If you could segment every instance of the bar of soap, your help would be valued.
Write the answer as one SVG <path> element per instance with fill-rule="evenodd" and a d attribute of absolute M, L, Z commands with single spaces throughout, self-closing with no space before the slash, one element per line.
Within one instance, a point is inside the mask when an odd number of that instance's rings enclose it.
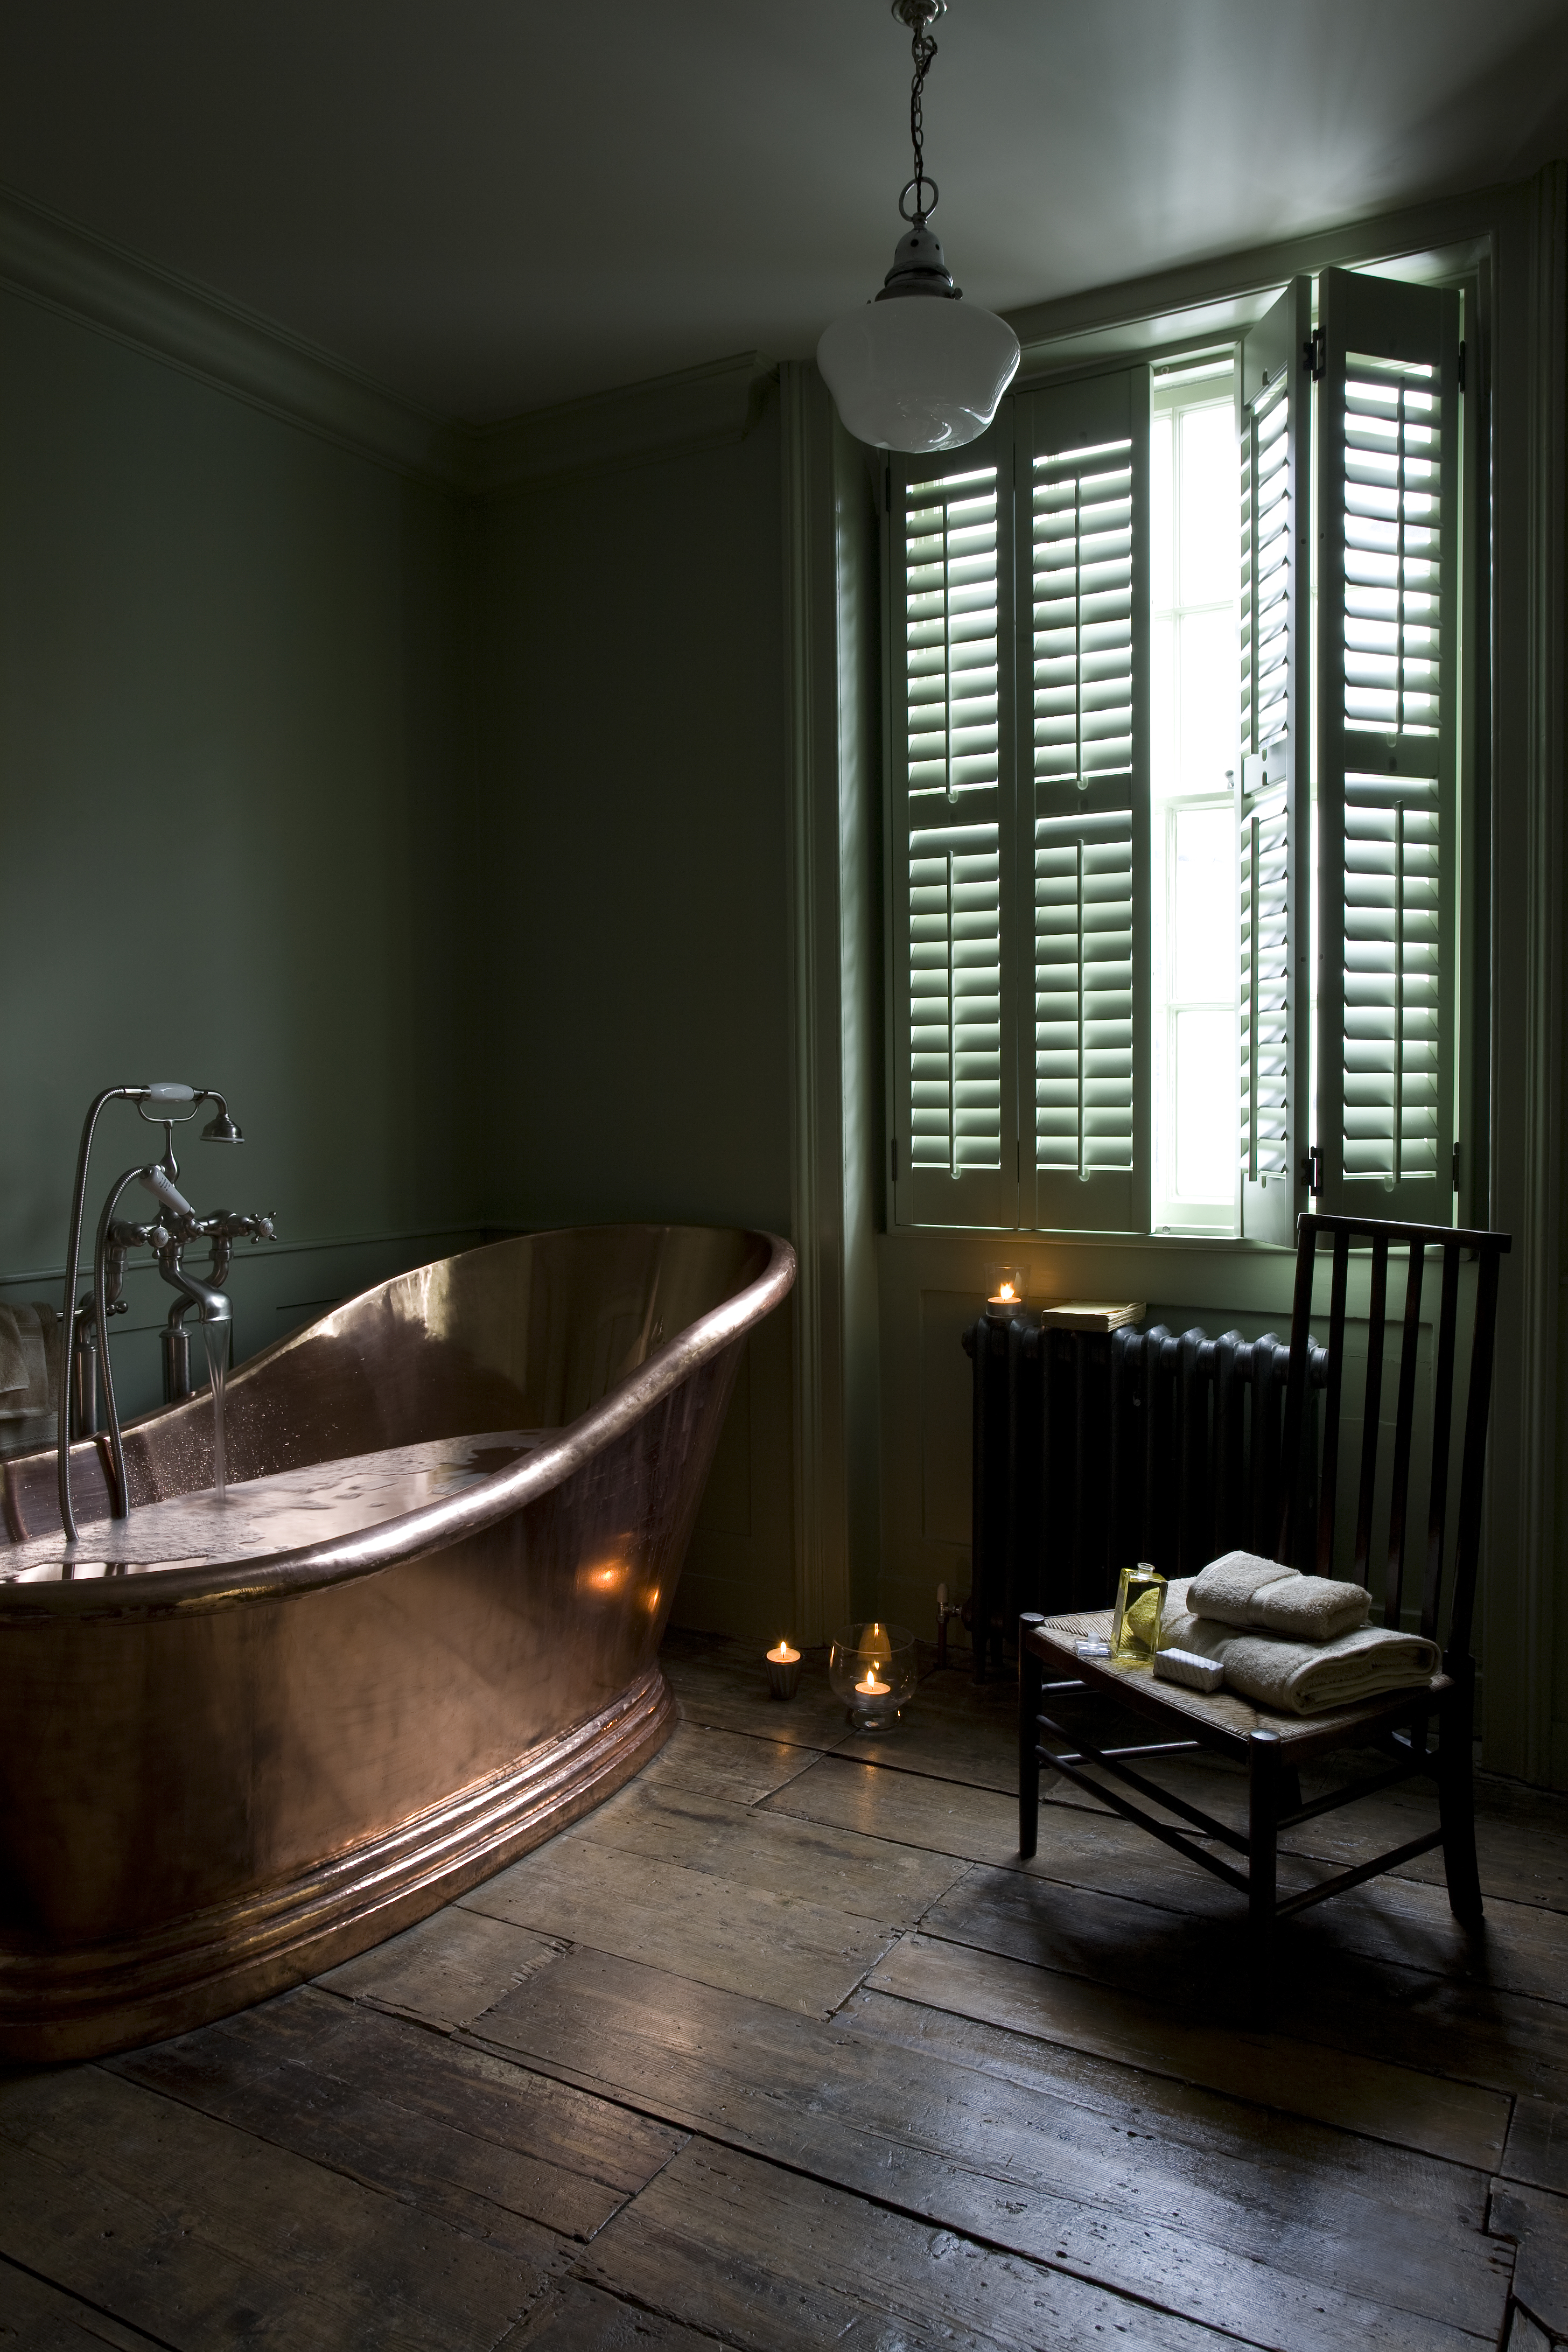
<path fill-rule="evenodd" d="M 1156 1652 L 1152 1667 L 1155 1677 L 1169 1680 L 1208 1694 L 1217 1690 L 1223 1683 L 1223 1666 L 1221 1661 L 1177 1648 L 1170 1648 Z"/>

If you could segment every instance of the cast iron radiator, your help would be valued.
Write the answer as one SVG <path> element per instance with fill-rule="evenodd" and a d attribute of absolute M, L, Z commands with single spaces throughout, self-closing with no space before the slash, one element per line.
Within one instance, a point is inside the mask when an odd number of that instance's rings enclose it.
<path fill-rule="evenodd" d="M 1150 1559 L 1168 1577 L 1191 1575 L 1226 1549 L 1246 1548 L 1272 1557 L 1279 1530 L 1280 1455 L 1289 1345 L 1271 1333 L 1249 1343 L 1232 1330 L 1215 1339 L 1195 1327 L 1176 1337 L 1163 1326 L 1103 1334 L 1066 1331 L 981 1318 L 962 1335 L 973 1364 L 972 1632 L 976 1678 L 997 1669 L 1022 1611 L 1048 1613 L 1110 1606 L 1122 1564 Z M 1303 1509 L 1298 1514 L 1300 1565 L 1311 1563 L 1310 1467 L 1316 1451 L 1315 1395 L 1302 1449 Z M 1315 1390 L 1326 1381 L 1327 1351 L 1310 1342 L 1310 1379 Z"/>

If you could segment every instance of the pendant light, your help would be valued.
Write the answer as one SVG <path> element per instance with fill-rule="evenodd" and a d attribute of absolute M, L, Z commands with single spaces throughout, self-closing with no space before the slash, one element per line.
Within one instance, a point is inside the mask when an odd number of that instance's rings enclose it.
<path fill-rule="evenodd" d="M 819 340 L 816 361 L 847 430 L 867 444 L 909 452 L 946 451 L 973 440 L 988 426 L 1019 362 L 1020 346 L 1011 328 L 994 313 L 963 302 L 929 222 L 940 191 L 923 169 L 922 89 L 937 47 L 930 28 L 945 11 L 946 0 L 892 0 L 891 13 L 911 29 L 914 68 L 910 113 L 915 173 L 900 193 L 899 210 L 910 227 L 896 247 L 893 266 L 875 299 L 830 323 Z"/>

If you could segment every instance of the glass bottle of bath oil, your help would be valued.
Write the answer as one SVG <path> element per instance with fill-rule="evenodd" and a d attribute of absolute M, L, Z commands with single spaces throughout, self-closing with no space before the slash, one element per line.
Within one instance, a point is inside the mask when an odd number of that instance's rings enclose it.
<path fill-rule="evenodd" d="M 1150 1562 L 1142 1562 L 1121 1569 L 1112 1627 L 1111 1644 L 1112 1655 L 1119 1663 L 1149 1667 L 1159 1646 L 1165 1580 Z"/>

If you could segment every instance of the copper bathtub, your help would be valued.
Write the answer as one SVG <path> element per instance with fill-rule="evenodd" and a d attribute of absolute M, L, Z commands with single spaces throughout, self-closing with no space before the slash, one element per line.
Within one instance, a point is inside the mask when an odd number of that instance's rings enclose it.
<path fill-rule="evenodd" d="M 252 1481 L 353 1457 L 422 1463 L 419 1507 L 311 1544 L 198 1562 L 188 1541 L 174 1565 L 111 1566 L 103 1477 L 89 1444 L 73 1453 L 73 1495 L 84 1527 L 70 1575 L 64 1575 L 52 1453 L 5 1465 L 0 1580 L 0 2055 L 26 2060 L 76 2059 L 181 2032 L 302 1979 L 420 1918 L 603 1800 L 658 1748 L 675 1721 L 657 1654 L 746 1331 L 787 1294 L 795 1267 L 789 1245 L 767 1234 L 706 1228 L 616 1227 L 535 1235 L 473 1250 L 395 1278 L 268 1349 L 230 1378 L 226 1416 L 231 1509 Z M 125 1433 L 132 1499 L 127 1542 L 199 1502 L 213 1479 L 213 1411 L 205 1394 L 147 1416 Z"/>

